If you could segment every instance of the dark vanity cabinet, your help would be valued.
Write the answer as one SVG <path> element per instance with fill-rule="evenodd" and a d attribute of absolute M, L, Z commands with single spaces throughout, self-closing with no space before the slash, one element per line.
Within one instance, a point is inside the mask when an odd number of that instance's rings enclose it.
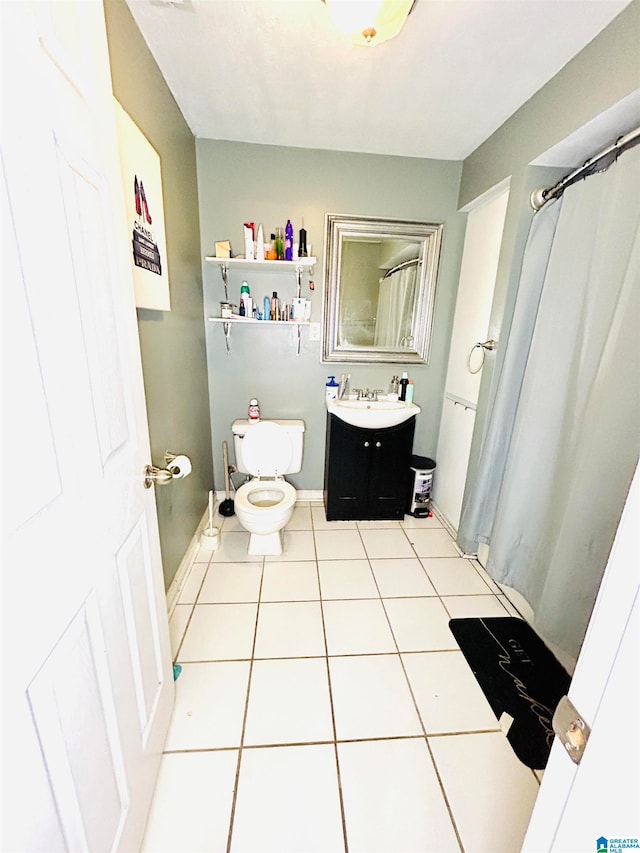
<path fill-rule="evenodd" d="M 365 429 L 347 424 L 332 414 L 328 414 L 325 459 L 324 499 L 327 520 L 401 520 L 404 515 L 409 484 L 411 457 L 415 424 L 415 418 L 393 427 L 382 429 Z"/>

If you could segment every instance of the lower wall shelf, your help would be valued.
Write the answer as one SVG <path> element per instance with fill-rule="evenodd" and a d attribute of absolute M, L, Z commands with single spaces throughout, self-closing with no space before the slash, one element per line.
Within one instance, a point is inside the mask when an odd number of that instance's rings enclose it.
<path fill-rule="evenodd" d="M 296 327 L 297 333 L 297 340 L 296 355 L 300 355 L 301 333 L 301 327 L 310 325 L 310 321 L 267 321 L 250 318 L 239 317 L 235 318 L 209 317 L 208 321 L 214 323 L 222 324 L 225 338 L 227 353 L 230 353 L 230 341 L 231 325 L 237 325 L 242 326 L 257 325 L 264 328 L 269 327 Z"/>

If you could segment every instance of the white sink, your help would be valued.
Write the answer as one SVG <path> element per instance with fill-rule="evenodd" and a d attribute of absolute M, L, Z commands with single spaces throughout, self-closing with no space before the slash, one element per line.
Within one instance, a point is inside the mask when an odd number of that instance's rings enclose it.
<path fill-rule="evenodd" d="M 388 428 L 404 422 L 420 413 L 420 407 L 413 403 L 409 403 L 402 401 L 374 400 L 330 400 L 326 399 L 327 410 L 348 424 L 363 428 L 373 429 Z"/>

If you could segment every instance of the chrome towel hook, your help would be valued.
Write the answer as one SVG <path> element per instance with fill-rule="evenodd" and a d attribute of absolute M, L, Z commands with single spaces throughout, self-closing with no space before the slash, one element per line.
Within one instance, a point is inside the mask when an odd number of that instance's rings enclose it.
<path fill-rule="evenodd" d="M 481 370 L 484 364 L 486 350 L 492 351 L 497 348 L 497 340 L 490 339 L 484 342 L 477 342 L 471 349 L 468 356 L 468 364 L 467 362 L 468 369 L 471 374 L 476 374 Z M 478 367 L 477 366 L 474 370 L 471 365 L 471 359 L 474 352 L 478 348 L 480 348 L 482 353 L 482 358 Z"/>

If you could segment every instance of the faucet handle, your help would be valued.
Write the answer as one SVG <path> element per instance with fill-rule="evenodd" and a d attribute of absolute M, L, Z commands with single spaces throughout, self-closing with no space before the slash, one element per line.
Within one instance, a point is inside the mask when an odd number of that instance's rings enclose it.
<path fill-rule="evenodd" d="M 377 401 L 378 399 L 378 394 L 379 394 L 383 393 L 383 389 L 376 389 L 371 392 L 373 395 L 374 401 Z"/>

